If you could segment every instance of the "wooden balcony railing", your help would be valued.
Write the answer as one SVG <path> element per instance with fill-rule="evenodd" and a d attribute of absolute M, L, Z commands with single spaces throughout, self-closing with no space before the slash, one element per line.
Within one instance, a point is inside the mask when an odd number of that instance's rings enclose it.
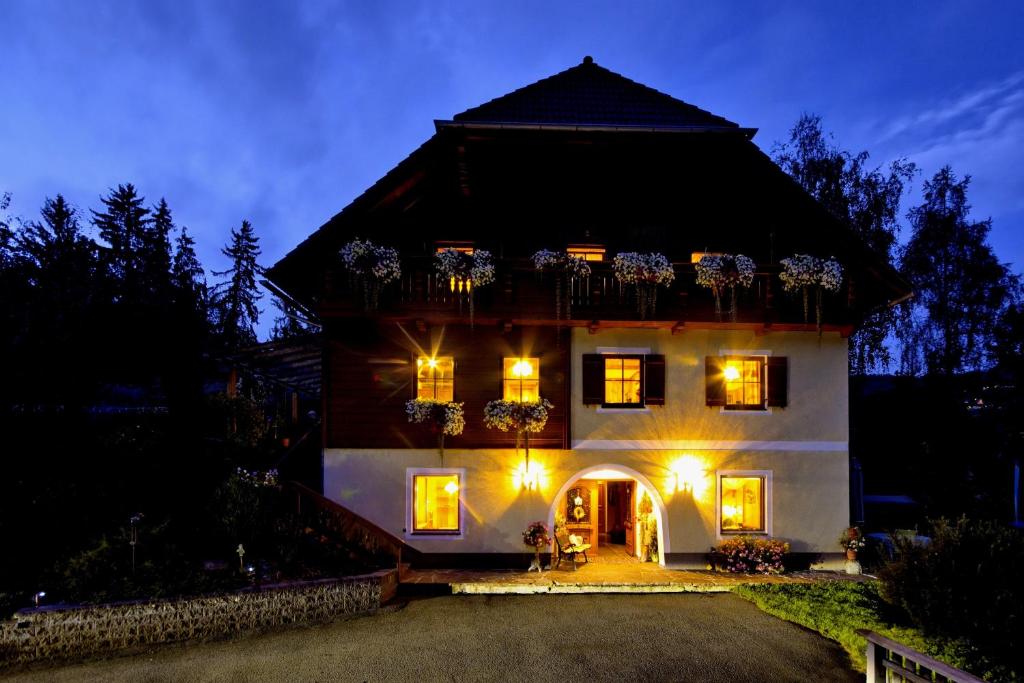
<path fill-rule="evenodd" d="M 509 320 L 571 320 L 581 324 L 594 320 L 639 320 L 635 289 L 615 279 L 610 262 L 591 263 L 592 273 L 588 278 L 559 279 L 558 275 L 537 272 L 529 260 L 503 260 L 496 263 L 496 281 L 473 291 L 475 317 Z M 404 259 L 400 281 L 387 286 L 381 294 L 378 313 L 384 315 L 423 317 L 468 314 L 470 294 L 466 288 L 436 274 L 432 258 L 421 257 Z M 804 322 L 802 296 L 783 292 L 779 278 L 780 266 L 759 266 L 751 287 L 737 289 L 735 322 L 766 324 Z M 727 291 L 723 296 L 721 318 L 717 315 L 712 291 L 696 284 L 696 274 L 692 263 L 675 264 L 676 279 L 669 288 L 657 288 L 656 314 L 648 317 L 659 321 L 730 322 L 731 297 Z M 362 300 L 344 272 L 337 272 L 328 277 L 326 297 L 329 309 L 339 313 L 359 311 Z M 851 285 L 839 292 L 825 294 L 823 322 L 829 325 L 849 325 L 853 319 L 853 289 Z M 808 324 L 815 323 L 814 300 L 811 296 Z M 557 311 L 556 300 L 562 303 L 561 313 Z M 569 318 L 565 317 L 566 301 L 569 305 Z M 561 294 L 556 297 L 556 287 L 561 287 Z"/>
<path fill-rule="evenodd" d="M 982 683 L 982 679 L 950 666 L 869 630 L 860 630 L 856 632 L 867 640 L 867 664 L 866 679 L 867 683 L 947 683 Z"/>

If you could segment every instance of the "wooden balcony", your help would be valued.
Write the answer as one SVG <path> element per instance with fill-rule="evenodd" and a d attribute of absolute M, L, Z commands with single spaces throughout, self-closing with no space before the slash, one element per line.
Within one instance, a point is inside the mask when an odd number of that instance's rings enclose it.
<path fill-rule="evenodd" d="M 614 322 L 639 327 L 696 327 L 709 324 L 744 327 L 776 327 L 780 329 L 815 329 L 815 294 L 810 295 L 807 325 L 804 321 L 802 295 L 782 291 L 779 275 L 781 266 L 759 266 L 751 288 L 737 289 L 735 318 L 730 314 L 731 298 L 727 291 L 721 299 L 722 315 L 716 313 L 713 293 L 697 283 L 693 264 L 675 263 L 676 279 L 669 288 L 658 287 L 655 313 L 641 321 L 634 287 L 620 283 L 614 276 L 610 262 L 593 263 L 590 277 L 561 280 L 555 274 L 537 272 L 529 260 L 497 261 L 495 282 L 475 289 L 473 296 L 474 319 L 477 323 L 548 324 L 591 326 Z M 470 305 L 468 289 L 437 275 L 431 258 L 404 258 L 401 280 L 388 285 L 381 293 L 377 310 L 366 313 L 362 296 L 344 271 L 329 273 L 322 312 L 326 315 L 347 316 L 371 315 L 382 318 L 446 322 L 469 318 Z M 848 332 L 856 320 L 853 284 L 846 283 L 841 291 L 823 295 L 823 326 Z"/>

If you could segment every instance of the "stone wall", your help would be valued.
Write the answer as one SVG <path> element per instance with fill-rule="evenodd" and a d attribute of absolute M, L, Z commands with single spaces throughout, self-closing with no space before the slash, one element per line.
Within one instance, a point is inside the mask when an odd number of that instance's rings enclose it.
<path fill-rule="evenodd" d="M 219 639 L 242 633 L 299 624 L 323 623 L 344 616 L 372 612 L 396 594 L 398 582 L 397 570 L 387 570 L 365 575 L 307 582 L 264 586 L 235 593 L 170 600 L 123 603 L 68 608 L 48 607 L 21 611 L 0 625 L 0 668 L 42 661 L 72 660 L 163 643 Z"/>

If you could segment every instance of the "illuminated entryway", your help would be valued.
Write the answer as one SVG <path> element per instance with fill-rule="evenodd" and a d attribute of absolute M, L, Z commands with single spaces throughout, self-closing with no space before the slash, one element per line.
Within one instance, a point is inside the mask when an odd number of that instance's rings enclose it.
<path fill-rule="evenodd" d="M 554 530 L 556 513 L 565 517 L 569 532 L 579 535 L 597 549 L 597 557 L 601 557 L 601 551 L 621 550 L 639 558 L 643 556 L 646 542 L 652 532 L 657 534 L 657 558 L 653 558 L 664 567 L 666 553 L 670 551 L 670 542 L 665 505 L 656 487 L 643 475 L 627 467 L 613 464 L 590 466 L 572 475 L 557 492 L 549 510 L 548 525 Z M 645 510 L 649 503 L 651 510 Z"/>

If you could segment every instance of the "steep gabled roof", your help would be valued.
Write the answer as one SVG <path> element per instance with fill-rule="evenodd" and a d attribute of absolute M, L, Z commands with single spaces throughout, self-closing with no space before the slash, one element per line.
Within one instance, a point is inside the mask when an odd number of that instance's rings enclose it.
<path fill-rule="evenodd" d="M 739 130 L 738 124 L 629 79 L 598 65 L 588 56 L 578 65 L 455 115 L 454 121 L 460 123 L 487 123 L 595 126 L 619 126 L 657 128 L 686 128 Z"/>

